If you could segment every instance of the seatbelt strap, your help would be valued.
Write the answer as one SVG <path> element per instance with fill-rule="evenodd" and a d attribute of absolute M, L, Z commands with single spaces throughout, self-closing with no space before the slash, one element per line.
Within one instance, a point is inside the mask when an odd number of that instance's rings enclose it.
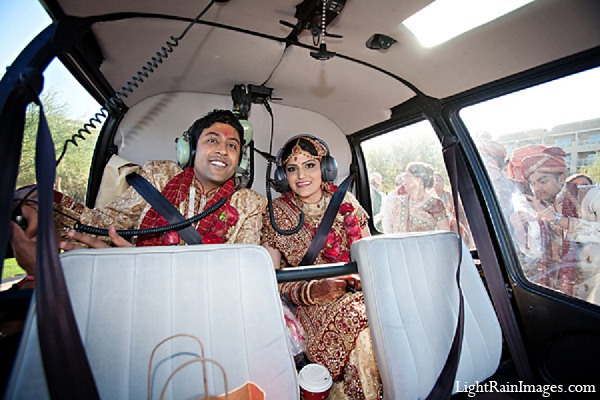
<path fill-rule="evenodd" d="M 452 396 L 452 390 L 459 364 L 464 332 L 464 300 L 460 280 L 460 276 L 462 260 L 462 250 L 463 248 L 459 225 L 457 222 L 459 239 L 458 242 L 458 263 L 456 273 L 456 281 L 458 289 L 459 301 L 457 323 L 452 343 L 445 363 L 432 390 L 427 397 L 427 400 L 448 399 Z M 455 152 L 453 148 L 457 144 L 453 144 L 450 148 L 444 149 L 444 158 L 451 183 L 456 182 L 458 178 L 456 165 Z M 454 210 L 458 220 L 458 194 L 455 185 L 452 183 Z"/>
<path fill-rule="evenodd" d="M 53 202 L 56 161 L 54 145 L 39 98 L 40 114 L 36 146 L 36 175 L 38 191 L 38 231 L 36 251 L 36 285 L 35 289 L 39 343 L 49 392 L 51 399 L 99 399 L 99 395 L 75 319 L 59 257 L 58 247 L 56 241 L 53 213 Z"/>
<path fill-rule="evenodd" d="M 15 84 L 2 104 L 0 104 L 0 160 L 2 160 L 2 173 L 0 173 L 0 194 L 14 193 L 16 186 L 24 133 L 26 108 L 32 102 L 37 101 L 37 91 L 41 91 L 43 84 L 43 78 L 39 72 L 28 69 L 21 73 L 21 80 Z M 0 254 L 5 255 L 9 244 L 10 221 L 12 212 L 13 201 L 1 201 L 0 206 Z M 10 83 L 5 74 L 0 83 L 0 89 L 4 92 Z M 40 81 L 35 82 L 35 77 L 39 77 Z M 39 88 L 32 88 L 37 83 Z M 4 269 L 2 264 L 0 272 Z M 30 75 L 34 78 L 29 80 Z"/>
<path fill-rule="evenodd" d="M 127 182 L 137 190 L 140 195 L 153 207 L 162 215 L 169 224 L 174 224 L 186 220 L 177 208 L 166 199 L 165 196 L 144 178 L 135 172 L 130 174 L 126 178 Z M 199 232 L 190 225 L 178 231 L 181 238 L 188 244 L 202 244 L 202 238 Z"/>
<path fill-rule="evenodd" d="M 342 183 L 334 194 L 323 217 L 307 251 L 299 265 L 302 266 L 312 265 L 323 246 L 332 226 L 334 220 L 339 210 L 342 201 L 353 179 L 353 174 L 351 173 Z"/>
<path fill-rule="evenodd" d="M 495 249 L 487 226 L 484 222 L 486 218 L 481 202 L 477 195 L 474 182 L 462 154 L 455 144 L 452 150 L 456 164 L 457 174 L 450 178 L 457 180 L 451 182 L 452 187 L 457 187 L 461 193 L 462 203 L 469 221 L 481 221 L 481 223 L 471 223 L 470 226 L 476 245 L 489 292 L 503 332 L 505 340 L 512 356 L 519 378 L 525 384 L 536 384 L 525 348 L 510 300 L 508 296 Z M 457 179 L 457 175 L 462 178 Z"/>

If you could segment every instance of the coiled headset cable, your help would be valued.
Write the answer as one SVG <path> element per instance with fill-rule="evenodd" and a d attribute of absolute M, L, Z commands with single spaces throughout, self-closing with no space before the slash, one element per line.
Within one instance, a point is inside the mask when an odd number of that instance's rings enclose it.
<path fill-rule="evenodd" d="M 137 89 L 140 83 L 144 82 L 144 78 L 148 78 L 163 62 L 174 50 L 192 27 L 198 22 L 217 0 L 211 0 L 209 4 L 189 23 L 180 36 L 176 37 L 170 35 L 170 41 L 166 41 L 166 46 L 162 46 L 160 51 L 156 52 L 156 57 L 152 57 L 135 75 L 110 98 L 106 101 L 103 107 L 80 129 L 68 139 L 65 142 L 61 153 L 56 162 L 57 167 L 65 155 L 69 142 L 78 147 L 77 139 L 86 140 L 84 133 L 91 134 L 90 129 L 97 129 L 97 124 L 101 124 L 103 120 L 107 119 L 109 110 L 117 110 L 124 107 L 124 103 L 122 98 L 127 98 L 129 93 L 133 93 L 136 87 Z"/>
<path fill-rule="evenodd" d="M 228 201 L 239 188 L 238 186 L 230 196 L 222 198 L 216 203 L 199 214 L 174 224 L 157 227 L 141 229 L 115 230 L 117 234 L 125 238 L 130 238 L 134 236 L 149 235 L 156 235 L 171 231 L 176 231 L 186 227 L 206 217 L 216 211 Z M 108 236 L 108 229 L 83 224 L 74 217 L 54 208 L 54 212 L 58 213 L 65 217 L 75 221 L 73 227 L 76 231 L 97 236 Z M 37 204 L 37 200 L 29 199 L 26 197 L 14 200 L 20 200 L 19 207 L 19 211 L 23 203 L 30 203 Z M 24 230 L 26 227 L 26 221 L 21 222 L 22 218 L 16 219 L 20 213 L 14 213 L 13 218 Z"/>
<path fill-rule="evenodd" d="M 271 169 L 273 161 L 273 156 L 264 158 L 267 160 L 266 177 L 266 192 L 268 203 L 270 222 L 275 231 L 283 235 L 291 235 L 296 233 L 301 229 L 304 224 L 305 218 L 304 212 L 297 206 L 295 202 L 291 200 L 287 192 L 283 190 L 283 193 L 298 210 L 299 212 L 299 221 L 297 226 L 290 230 L 281 229 L 277 224 L 274 217 L 273 203 L 272 199 L 271 190 L 273 182 L 270 177 L 271 173 Z M 262 98 L 259 100 L 264 106 L 270 115 L 271 119 L 271 135 L 269 149 L 269 154 L 272 154 L 272 149 L 274 126 L 274 118 L 271 107 L 266 99 Z M 259 150 L 259 154 L 263 154 Z"/>
<path fill-rule="evenodd" d="M 142 229 L 120 230 L 115 231 L 122 237 L 127 238 L 134 236 L 161 234 L 170 231 L 176 231 L 192 224 L 206 217 L 221 207 L 230 197 L 222 198 L 216 203 L 199 214 L 177 223 L 164 226 Z M 100 236 L 108 236 L 108 229 L 104 228 L 100 228 L 88 225 L 82 224 L 78 221 L 74 225 L 74 229 L 80 232 Z"/>

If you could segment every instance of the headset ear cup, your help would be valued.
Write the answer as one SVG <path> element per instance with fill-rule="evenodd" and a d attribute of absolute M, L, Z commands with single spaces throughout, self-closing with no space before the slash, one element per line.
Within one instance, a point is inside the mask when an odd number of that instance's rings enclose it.
<path fill-rule="evenodd" d="M 235 177 L 241 177 L 248 172 L 250 165 L 250 160 L 247 151 L 249 146 L 243 146 L 240 153 L 238 165 L 235 168 Z"/>
<path fill-rule="evenodd" d="M 323 156 L 321 162 L 322 181 L 327 182 L 333 182 L 337 176 L 338 170 L 338 166 L 336 160 L 331 156 Z"/>
<path fill-rule="evenodd" d="M 275 169 L 274 174 L 274 180 L 276 184 L 281 190 L 286 191 L 289 189 L 289 185 L 284 167 L 279 166 Z"/>
<path fill-rule="evenodd" d="M 191 154 L 191 148 L 188 137 L 185 134 L 176 140 L 176 155 L 177 161 L 181 167 L 187 166 L 192 158 Z"/>

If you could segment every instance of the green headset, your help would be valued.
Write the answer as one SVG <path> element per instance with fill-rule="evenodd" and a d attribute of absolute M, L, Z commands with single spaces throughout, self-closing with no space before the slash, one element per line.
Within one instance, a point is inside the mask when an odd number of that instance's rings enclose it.
<path fill-rule="evenodd" d="M 195 156 L 198 137 L 195 135 L 191 135 L 187 129 L 180 137 L 175 139 L 176 145 L 176 157 L 177 161 L 182 168 L 193 166 Z M 248 170 L 249 164 L 249 159 L 246 151 L 253 138 L 253 126 L 246 120 L 239 120 L 239 121 L 243 128 L 243 142 L 240 148 L 240 154 L 239 163 L 235 169 L 237 178 Z"/>

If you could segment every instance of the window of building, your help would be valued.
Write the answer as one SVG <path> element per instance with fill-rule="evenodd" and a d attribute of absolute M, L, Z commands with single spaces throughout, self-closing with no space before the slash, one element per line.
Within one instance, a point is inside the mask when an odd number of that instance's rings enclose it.
<path fill-rule="evenodd" d="M 556 139 L 554 142 L 554 146 L 563 147 L 570 147 L 572 143 L 572 139 L 570 138 L 562 138 L 560 139 Z"/>
<path fill-rule="evenodd" d="M 600 143 L 600 134 L 593 134 L 589 136 L 588 143 L 593 144 Z"/>

